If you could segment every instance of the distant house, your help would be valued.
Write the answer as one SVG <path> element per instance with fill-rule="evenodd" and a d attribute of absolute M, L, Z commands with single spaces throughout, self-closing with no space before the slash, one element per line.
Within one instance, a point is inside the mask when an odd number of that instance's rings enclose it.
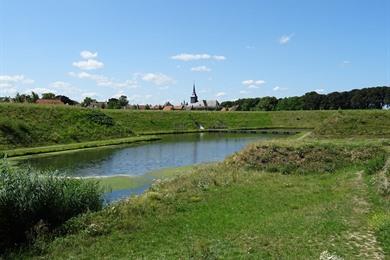
<path fill-rule="evenodd" d="M 174 108 L 172 109 L 177 110 L 183 110 L 184 108 L 184 106 L 182 105 L 178 105 L 180 106 L 174 106 Z"/>
<path fill-rule="evenodd" d="M 171 106 L 167 105 L 169 106 L 164 106 L 163 111 L 170 111 L 174 110 L 174 106 L 170 105 Z"/>
<path fill-rule="evenodd" d="M 64 105 L 64 104 L 61 100 L 55 99 L 38 99 L 36 102 L 36 104 L 45 105 Z"/>
<path fill-rule="evenodd" d="M 107 107 L 107 103 L 105 102 L 91 102 L 91 104 L 87 107 L 94 108 L 98 108 L 103 109 Z"/>

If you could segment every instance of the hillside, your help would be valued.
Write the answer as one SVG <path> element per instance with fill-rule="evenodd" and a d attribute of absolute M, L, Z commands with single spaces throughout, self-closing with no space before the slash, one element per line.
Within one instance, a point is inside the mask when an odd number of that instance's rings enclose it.
<path fill-rule="evenodd" d="M 0 150 L 11 149 L 17 147 L 33 147 L 46 145 L 63 144 L 128 137 L 140 134 L 160 132 L 172 132 L 194 130 L 198 130 L 200 125 L 208 129 L 267 128 L 317 128 L 316 134 L 325 135 L 330 131 L 350 131 L 354 134 L 358 134 L 363 130 L 369 135 L 371 130 L 380 135 L 388 135 L 390 116 L 390 111 L 373 110 L 323 111 L 286 111 L 264 112 L 211 112 L 201 111 L 197 112 L 179 111 L 137 111 L 115 110 L 95 110 L 64 106 L 47 106 L 16 104 L 0 104 Z M 343 120 L 354 120 L 353 127 L 345 130 Z"/>

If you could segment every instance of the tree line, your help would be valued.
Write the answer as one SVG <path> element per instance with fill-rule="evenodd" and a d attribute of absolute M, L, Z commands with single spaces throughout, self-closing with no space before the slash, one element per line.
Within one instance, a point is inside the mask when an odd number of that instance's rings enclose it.
<path fill-rule="evenodd" d="M 291 97 L 279 98 L 268 96 L 264 97 L 239 99 L 235 101 L 226 101 L 221 103 L 222 106 L 226 108 L 236 107 L 236 110 L 243 111 L 267 111 L 290 110 L 313 110 L 350 109 L 375 109 L 390 108 L 390 87 L 382 86 L 384 87 L 375 87 L 359 89 L 355 89 L 350 91 L 338 92 L 334 92 L 327 94 L 320 94 L 316 92 L 309 92 L 301 96 L 295 96 Z"/>

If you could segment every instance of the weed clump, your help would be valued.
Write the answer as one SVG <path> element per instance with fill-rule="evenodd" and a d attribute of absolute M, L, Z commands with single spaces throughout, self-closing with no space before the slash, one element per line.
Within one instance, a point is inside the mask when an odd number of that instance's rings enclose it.
<path fill-rule="evenodd" d="M 366 167 L 368 173 L 375 171 L 383 165 L 385 151 L 378 146 L 372 145 L 355 145 L 328 143 L 304 143 L 306 142 L 293 144 L 281 142 L 270 142 L 251 145 L 242 151 L 229 158 L 226 162 L 230 166 L 244 167 L 271 172 L 280 172 L 285 174 L 296 173 L 302 174 L 311 173 L 332 173 L 344 167 L 355 165 L 361 165 Z"/>
<path fill-rule="evenodd" d="M 3 158 L 0 162 L 0 253 L 10 248 L 20 244 L 33 242 L 36 237 L 42 232 L 49 232 L 55 229 L 71 218 L 84 212 L 100 210 L 102 207 L 102 191 L 97 182 L 88 181 L 79 179 L 72 179 L 59 176 L 54 173 L 46 173 L 42 174 L 28 169 L 12 169 Z"/>

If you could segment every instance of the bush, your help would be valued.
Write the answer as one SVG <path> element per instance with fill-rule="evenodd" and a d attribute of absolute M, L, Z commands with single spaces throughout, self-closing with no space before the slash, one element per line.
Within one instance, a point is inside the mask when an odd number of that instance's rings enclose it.
<path fill-rule="evenodd" d="M 384 166 L 386 162 L 386 158 L 385 155 L 381 155 L 379 156 L 374 158 L 368 161 L 365 168 L 367 174 L 371 175 L 376 173 L 380 171 Z"/>
<path fill-rule="evenodd" d="M 383 166 L 385 152 L 380 146 L 372 145 L 358 145 L 311 142 L 306 142 L 292 144 L 287 142 L 276 142 L 262 143 L 250 145 L 242 151 L 230 157 L 226 162 L 230 166 L 245 167 L 272 172 L 280 172 L 286 174 L 297 173 L 301 174 L 314 173 L 333 173 L 340 169 L 354 165 L 364 166 L 369 174 Z"/>
<path fill-rule="evenodd" d="M 47 173 L 43 174 L 35 172 L 30 169 L 12 169 L 3 158 L 0 163 L 0 253 L 8 248 L 27 242 L 32 242 L 37 235 L 37 231 L 44 229 L 44 230 L 51 231 L 63 224 L 65 221 L 81 213 L 98 210 L 102 208 L 102 191 L 97 182 L 95 182 L 79 179 L 73 179 L 59 176 L 54 173 Z"/>
<path fill-rule="evenodd" d="M 99 125 L 109 126 L 113 126 L 114 124 L 114 119 L 100 111 L 96 110 L 93 110 L 86 115 L 87 120 Z"/>

